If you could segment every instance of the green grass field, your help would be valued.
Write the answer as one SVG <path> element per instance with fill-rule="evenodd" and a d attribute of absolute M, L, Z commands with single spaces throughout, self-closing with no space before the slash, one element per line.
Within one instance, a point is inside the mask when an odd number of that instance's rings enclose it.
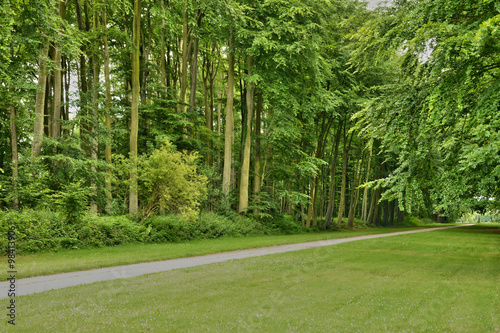
<path fill-rule="evenodd" d="M 264 236 L 210 239 L 199 240 L 183 243 L 149 244 L 133 244 L 87 249 L 72 249 L 56 251 L 48 251 L 17 256 L 18 278 L 22 278 L 98 268 L 186 257 L 229 251 L 285 244 L 364 235 L 416 229 L 416 228 L 381 228 L 369 230 L 304 234 L 294 235 Z M 0 262 L 1 271 L 7 271 L 7 260 Z"/>
<path fill-rule="evenodd" d="M 103 282 L 17 298 L 17 326 L 10 331 L 36 332 L 245 332 L 249 331 L 270 332 L 498 332 L 500 328 L 500 229 L 497 225 L 489 227 L 469 227 L 361 241 L 307 250 L 214 264 L 126 279 Z"/>

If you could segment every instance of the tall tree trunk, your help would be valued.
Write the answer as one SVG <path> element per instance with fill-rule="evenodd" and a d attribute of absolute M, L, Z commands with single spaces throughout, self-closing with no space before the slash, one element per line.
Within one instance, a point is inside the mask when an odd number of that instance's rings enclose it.
<path fill-rule="evenodd" d="M 161 78 L 161 82 L 160 82 L 163 87 L 167 87 L 167 76 L 166 69 L 165 48 L 165 34 L 166 26 L 165 19 L 162 19 L 162 25 L 160 39 L 161 39 L 160 58 Z M 164 0 L 161 0 L 161 10 L 163 15 L 165 15 L 165 7 Z"/>
<path fill-rule="evenodd" d="M 32 151 L 32 157 L 37 157 L 41 154 L 41 150 L 44 131 L 44 113 L 46 90 L 47 78 L 46 65 L 46 61 L 48 54 L 49 43 L 47 41 L 42 49 L 40 54 L 39 67 L 38 83 L 39 89 L 36 95 L 35 108 L 35 118 L 34 131 Z"/>
<path fill-rule="evenodd" d="M 81 147 L 87 157 L 91 156 L 89 137 L 90 127 L 88 123 L 88 114 L 87 95 L 88 91 L 86 57 L 86 47 L 83 43 L 80 49 L 80 72 L 79 70 L 80 85 L 79 89 L 80 99 L 79 104 L 80 108 L 79 112 L 80 118 L 80 133 Z M 85 0 L 84 4 L 84 10 L 86 15 L 85 24 L 84 21 L 81 7 L 78 0 L 75 0 L 75 7 L 78 26 L 80 31 L 89 31 L 87 5 Z"/>
<path fill-rule="evenodd" d="M 93 79 L 92 84 L 92 124 L 91 135 L 92 133 L 91 142 L 91 155 L 93 160 L 97 160 L 98 148 L 98 140 L 96 130 L 98 125 L 99 89 L 99 76 L 100 68 L 98 54 L 98 41 L 96 39 L 92 54 Z M 97 12 L 97 8 L 94 7 L 93 18 L 93 29 L 96 34 L 99 30 L 99 18 Z M 91 210 L 93 214 L 97 214 L 98 207 L 95 201 L 91 201 Z M 90 185 L 93 189 L 94 194 L 97 194 L 97 186 L 93 180 Z M 92 166 L 92 170 L 95 174 L 97 171 L 95 166 Z"/>
<path fill-rule="evenodd" d="M 361 219 L 366 226 L 367 220 L 367 213 L 368 207 L 367 203 L 368 195 L 368 187 L 365 187 L 363 192 L 362 207 Z M 370 149 L 367 167 L 366 176 L 365 181 L 368 182 L 369 181 L 371 160 L 373 151 L 373 148 L 370 144 Z"/>
<path fill-rule="evenodd" d="M 317 225 L 317 208 L 316 210 L 317 203 L 318 181 L 318 177 L 319 176 L 315 175 L 311 183 L 311 190 L 310 194 L 311 198 L 308 208 L 308 214 L 306 224 L 306 228 L 310 227 L 312 220 L 312 225 L 315 226 Z M 317 143 L 317 147 L 314 156 L 319 159 L 323 158 L 324 153 L 324 149 L 329 132 L 335 118 L 326 119 L 326 117 L 322 117 L 322 123 L 321 128 Z"/>
<path fill-rule="evenodd" d="M 213 118 L 212 120 L 213 113 L 213 109 L 210 105 L 210 96 L 209 96 L 212 92 L 209 87 L 209 82 L 211 74 L 210 73 L 210 60 L 208 54 L 205 55 L 202 67 L 202 76 L 204 96 L 205 123 L 206 126 L 210 133 L 212 132 L 213 128 Z M 207 134 L 206 139 L 207 147 L 209 147 L 209 151 L 206 156 L 206 162 L 209 166 L 211 163 L 211 154 L 212 147 L 211 136 Z"/>
<path fill-rule="evenodd" d="M 139 53 L 140 47 L 140 29 L 141 7 L 141 0 L 134 0 L 134 7 L 133 32 L 133 41 L 134 47 L 132 55 L 132 93 L 131 116 L 130 147 L 130 157 L 131 161 L 130 180 L 129 203 L 129 214 L 134 215 L 138 214 L 138 199 L 137 176 L 137 165 L 138 149 L 137 145 L 138 141 L 138 110 L 140 90 L 140 81 L 139 77 L 140 73 L 140 57 Z"/>
<path fill-rule="evenodd" d="M 258 197 L 260 193 L 261 189 L 261 127 L 261 116 L 263 108 L 263 94 L 260 90 L 257 95 L 256 117 L 255 128 L 255 156 L 254 171 L 253 194 L 257 201 L 259 201 Z M 256 207 L 254 213 L 257 214 L 261 211 Z"/>
<path fill-rule="evenodd" d="M 143 53 L 143 59 L 142 82 L 142 88 L 140 94 L 141 102 L 145 104 L 147 103 L 147 84 L 148 80 L 147 80 L 149 73 L 149 57 L 151 49 L 152 34 L 151 17 L 151 9 L 152 3 L 150 3 L 148 7 L 146 16 L 147 20 L 147 29 L 148 35 L 147 33 L 148 38 L 147 45 L 145 41 L 145 36 L 144 32 L 140 33 L 143 39 L 142 41 Z"/>
<path fill-rule="evenodd" d="M 217 134 L 217 142 L 220 143 L 221 133 L 221 114 L 222 104 L 221 100 L 223 95 L 224 87 L 220 87 L 218 84 L 217 89 L 217 96 L 218 100 L 217 107 L 217 118 L 216 122 Z M 221 150 L 217 148 L 217 171 L 220 172 L 221 168 Z M 217 146 L 220 147 L 219 143 Z"/>
<path fill-rule="evenodd" d="M 359 197 L 359 186 L 361 182 L 363 167 L 365 158 L 365 154 L 364 152 L 360 163 L 358 158 L 357 166 L 356 171 L 353 176 L 353 187 L 351 191 L 350 205 L 349 209 L 347 226 L 349 228 L 353 228 L 355 213 Z"/>
<path fill-rule="evenodd" d="M 247 87 L 248 85 L 246 97 L 247 107 L 246 132 L 243 156 L 243 160 L 241 172 L 239 194 L 239 207 L 238 211 L 241 213 L 245 213 L 248 208 L 248 195 L 249 178 L 250 164 L 251 142 L 251 131 L 253 114 L 254 104 L 254 97 L 255 83 L 251 82 L 248 82 Z M 247 60 L 248 72 L 248 77 L 250 77 L 253 69 L 253 60 L 252 56 L 248 56 Z"/>
<path fill-rule="evenodd" d="M 61 58 L 61 51 L 59 45 L 55 44 L 55 49 L 54 58 L 55 68 L 53 74 L 54 86 L 53 109 L 53 117 L 51 125 L 52 126 L 51 135 L 52 138 L 58 138 L 61 133 L 61 107 L 62 85 Z M 66 19 L 65 18 L 66 8 L 66 3 L 63 1 L 59 1 L 59 14 L 62 20 Z"/>
<path fill-rule="evenodd" d="M 367 224 L 371 224 L 373 221 L 373 216 L 375 208 L 376 202 L 375 203 L 376 197 L 376 193 L 377 189 L 372 189 L 371 192 L 371 197 L 369 209 L 366 222 Z"/>
<path fill-rule="evenodd" d="M 194 113 L 196 109 L 196 100 L 197 80 L 198 62 L 199 38 L 194 37 L 192 54 L 190 68 L 190 78 L 191 82 L 190 91 L 189 101 L 190 107 L 190 112 Z"/>
<path fill-rule="evenodd" d="M 341 191 L 341 195 L 338 214 L 337 221 L 337 228 L 341 228 L 342 219 L 344 210 L 346 191 L 346 184 L 347 170 L 348 156 L 350 145 L 352 140 L 353 134 L 351 134 L 349 141 L 348 139 L 349 135 L 345 135 L 347 124 L 345 121 L 344 128 L 344 132 L 343 155 L 343 161 L 342 178 Z"/>
<path fill-rule="evenodd" d="M 188 40 L 189 36 L 188 33 L 187 10 L 187 0 L 183 0 L 183 10 L 182 15 L 183 19 L 182 30 L 182 37 L 180 43 L 180 48 L 182 52 L 182 57 L 180 61 L 180 84 L 179 107 L 179 112 L 183 113 L 187 112 L 187 100 L 186 96 L 187 86 L 187 73 L 188 51 Z"/>
<path fill-rule="evenodd" d="M 17 132 L 15 120 L 16 118 L 16 110 L 14 105 L 9 105 L 10 122 L 11 140 L 12 162 L 12 191 L 14 198 L 12 203 L 14 211 L 19 209 L 18 187 L 17 185 L 18 179 L 18 151 L 17 136 Z M 11 94 L 14 92 L 13 89 L 10 89 Z M 13 101 L 11 98 L 11 104 Z"/>
<path fill-rule="evenodd" d="M 343 120 L 340 120 L 335 136 L 334 149 L 333 158 L 330 171 L 331 184 L 330 187 L 328 203 L 327 207 L 327 211 L 325 215 L 325 223 L 324 228 L 326 229 L 331 223 L 332 218 L 334 209 L 335 201 L 336 167 L 338 156 L 338 150 L 342 132 L 343 124 Z"/>
<path fill-rule="evenodd" d="M 63 118 L 65 120 L 69 120 L 69 92 L 70 88 L 71 76 L 70 60 L 66 58 L 66 63 L 64 79 L 65 80 L 64 85 L 65 106 L 64 110 L 65 110 Z"/>
<path fill-rule="evenodd" d="M 389 225 L 394 225 L 395 206 L 396 201 L 394 200 L 393 200 L 389 202 Z"/>
<path fill-rule="evenodd" d="M 105 125 L 107 130 L 105 150 L 105 160 L 107 164 L 105 181 L 106 199 L 106 209 L 108 213 L 111 213 L 112 203 L 112 199 L 111 182 L 112 174 L 111 170 L 112 156 L 111 143 L 112 145 L 111 124 L 111 93 L 110 70 L 110 59 L 107 35 L 107 17 L 105 4 L 104 2 L 103 14 L 102 12 L 103 30 L 104 61 L 105 96 Z"/>
<path fill-rule="evenodd" d="M 234 122 L 233 113 L 234 91 L 234 57 L 232 48 L 234 41 L 234 36 L 232 35 L 229 42 L 228 49 L 229 49 L 228 56 L 228 85 L 227 94 L 226 117 L 225 134 L 224 155 L 224 159 L 223 180 L 222 185 L 223 193 L 228 197 L 231 185 L 232 153 L 232 145 L 234 138 Z"/>

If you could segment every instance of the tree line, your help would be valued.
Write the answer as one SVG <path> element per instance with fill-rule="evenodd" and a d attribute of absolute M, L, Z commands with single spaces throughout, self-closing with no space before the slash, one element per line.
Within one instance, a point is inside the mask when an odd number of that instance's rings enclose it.
<path fill-rule="evenodd" d="M 451 5 L 446 1 L 398 0 L 390 7 L 369 11 L 364 2 L 332 0 L 189 0 L 31 0 L 4 0 L 1 5 L 0 92 L 0 156 L 2 208 L 11 209 L 44 207 L 76 210 L 89 209 L 96 214 L 129 214 L 140 217 L 163 212 L 193 213 L 199 209 L 217 211 L 231 210 L 261 218 L 282 214 L 292 215 L 306 227 L 341 227 L 343 217 L 351 228 L 356 217 L 367 224 L 386 225 L 401 222 L 406 213 L 444 220 L 457 218 L 465 211 L 498 209 L 500 165 L 499 8 L 494 1 L 467 0 Z"/>

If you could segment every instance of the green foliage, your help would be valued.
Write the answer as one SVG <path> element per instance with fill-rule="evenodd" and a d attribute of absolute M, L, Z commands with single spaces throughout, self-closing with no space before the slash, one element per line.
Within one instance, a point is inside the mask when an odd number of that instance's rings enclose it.
<path fill-rule="evenodd" d="M 260 222 L 234 214 L 231 218 L 213 213 L 202 213 L 199 219 L 195 220 L 187 220 L 177 215 L 155 216 L 146 220 L 145 224 L 151 228 L 150 241 L 158 243 L 187 241 L 197 239 L 209 239 L 223 237 L 231 237 L 264 234 L 267 230 Z"/>
<path fill-rule="evenodd" d="M 499 159 L 500 101 L 498 76 L 500 72 L 498 46 L 500 10 L 494 1 L 478 1 L 472 0 L 451 2 L 446 0 L 430 1 L 420 0 L 416 1 L 398 1 L 382 15 L 374 17 L 357 35 L 362 42 L 355 54 L 356 59 L 362 58 L 365 64 L 385 62 L 399 66 L 398 78 L 380 88 L 381 97 L 373 99 L 366 103 L 364 110 L 356 115 L 359 127 L 369 136 L 380 139 L 387 160 L 397 161 L 397 167 L 381 182 L 387 190 L 382 198 L 398 199 L 399 205 L 408 212 L 444 215 L 452 219 L 471 209 L 476 197 L 492 198 L 489 207 L 493 208 L 499 195 Z"/>
<path fill-rule="evenodd" d="M 66 223 L 71 224 L 76 224 L 80 222 L 82 217 L 88 209 L 88 204 L 89 198 L 92 194 L 92 188 L 88 186 L 83 186 L 80 181 L 77 183 L 72 183 L 63 187 L 61 191 L 53 195 L 54 201 L 55 203 L 63 214 Z"/>
<path fill-rule="evenodd" d="M 436 222 L 428 218 L 421 218 L 411 215 L 407 215 L 404 217 L 404 221 L 403 225 L 408 226 L 424 226 L 432 224 L 436 224 L 434 223 Z"/>
<path fill-rule="evenodd" d="M 177 152 L 168 140 L 161 148 L 154 151 L 151 156 L 141 163 L 140 170 L 140 191 L 143 204 L 144 215 L 148 216 L 152 213 L 158 210 L 174 213 L 179 213 L 186 216 L 195 217 L 200 204 L 206 193 L 207 180 L 206 176 L 199 174 L 196 162 L 199 156 L 195 153 Z"/>
<path fill-rule="evenodd" d="M 7 212 L 0 216 L 0 244 L 2 251 L 6 251 L 7 240 L 6 236 L 8 228 L 12 226 L 16 226 L 16 249 L 18 253 L 37 252 L 50 249 L 55 250 L 65 248 L 76 248 L 92 246 L 107 246 L 135 242 L 143 242 L 147 240 L 149 230 L 124 216 L 112 217 L 100 217 L 90 214 L 84 214 L 76 225 L 67 223 L 63 214 L 47 210 L 36 210 L 26 209 L 19 212 Z"/>

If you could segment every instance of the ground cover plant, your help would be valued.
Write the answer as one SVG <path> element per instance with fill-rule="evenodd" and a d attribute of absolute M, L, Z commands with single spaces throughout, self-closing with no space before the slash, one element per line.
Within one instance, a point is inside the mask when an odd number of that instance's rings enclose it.
<path fill-rule="evenodd" d="M 209 331 L 228 332 L 243 331 L 362 332 L 497 332 L 500 327 L 500 286 L 498 282 L 500 268 L 499 225 L 460 228 L 341 244 L 333 246 L 196 267 L 128 279 L 123 279 L 64 289 L 18 298 L 19 317 L 16 326 L 11 331 L 98 332 L 151 331 L 174 332 L 180 331 L 191 332 Z"/>

